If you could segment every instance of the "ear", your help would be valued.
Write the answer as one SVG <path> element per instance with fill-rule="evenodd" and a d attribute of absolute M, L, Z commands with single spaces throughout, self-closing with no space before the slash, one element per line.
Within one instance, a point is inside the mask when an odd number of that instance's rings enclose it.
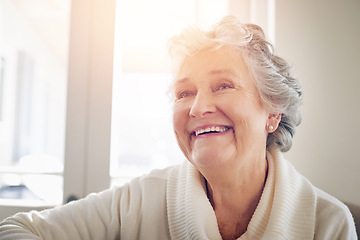
<path fill-rule="evenodd" d="M 275 131 L 278 127 L 281 120 L 282 113 L 275 113 L 277 114 L 271 113 L 270 113 L 268 117 L 267 122 L 266 129 L 268 133 L 271 133 Z"/>

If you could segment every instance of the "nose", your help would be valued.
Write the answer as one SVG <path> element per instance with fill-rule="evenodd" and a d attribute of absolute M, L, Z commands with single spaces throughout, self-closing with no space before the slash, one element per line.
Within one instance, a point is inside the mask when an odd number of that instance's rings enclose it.
<path fill-rule="evenodd" d="M 205 116 L 210 113 L 212 113 L 216 111 L 216 108 L 213 97 L 212 98 L 211 93 L 203 92 L 198 92 L 193 101 L 190 108 L 190 112 L 189 113 L 190 117 L 194 117 L 201 118 Z"/>

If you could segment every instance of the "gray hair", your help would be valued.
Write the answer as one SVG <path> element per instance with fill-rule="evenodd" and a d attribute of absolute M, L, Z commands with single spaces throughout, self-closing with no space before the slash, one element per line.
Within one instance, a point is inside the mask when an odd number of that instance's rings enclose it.
<path fill-rule="evenodd" d="M 275 144 L 284 152 L 289 150 L 292 145 L 292 139 L 296 128 L 301 122 L 301 112 L 300 107 L 302 100 L 302 92 L 300 84 L 290 73 L 290 66 L 286 61 L 275 54 L 273 47 L 265 38 L 264 32 L 259 26 L 252 24 L 242 24 L 233 16 L 225 17 L 208 31 L 203 31 L 197 28 L 187 28 L 179 35 L 172 38 L 169 43 L 169 51 L 171 56 L 175 63 L 182 63 L 185 57 L 194 55 L 201 51 L 209 49 L 216 49 L 227 46 L 242 54 L 247 63 L 258 90 L 261 99 L 265 105 L 272 113 L 276 114 L 281 113 L 281 120 L 278 127 L 275 132 L 269 134 L 267 140 L 267 149 Z"/>

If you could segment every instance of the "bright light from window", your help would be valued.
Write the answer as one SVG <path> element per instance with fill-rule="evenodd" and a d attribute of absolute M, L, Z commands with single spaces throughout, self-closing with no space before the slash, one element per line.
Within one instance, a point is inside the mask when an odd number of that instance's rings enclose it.
<path fill-rule="evenodd" d="M 118 0 L 116 29 L 113 98 L 112 141 L 111 168 L 112 184 L 120 184 L 134 177 L 145 173 L 155 168 L 162 168 L 173 164 L 182 162 L 184 158 L 176 142 L 172 128 L 170 97 L 166 94 L 171 80 L 170 67 L 167 51 L 167 41 L 172 35 L 177 34 L 187 25 L 195 25 L 206 27 L 213 24 L 222 18 L 228 11 L 227 1 L 219 0 L 206 1 L 202 0 L 157 0 L 153 1 L 143 0 Z"/>
<path fill-rule="evenodd" d="M 64 150 L 67 73 L 67 62 L 69 27 L 69 1 L 56 1 L 52 0 L 40 1 L 24 1 L 2 0 L 0 4 L 0 55 L 1 59 L 0 86 L 0 182 L 0 198 L 28 198 L 44 200 L 49 203 L 58 204 L 62 202 L 62 178 Z"/>

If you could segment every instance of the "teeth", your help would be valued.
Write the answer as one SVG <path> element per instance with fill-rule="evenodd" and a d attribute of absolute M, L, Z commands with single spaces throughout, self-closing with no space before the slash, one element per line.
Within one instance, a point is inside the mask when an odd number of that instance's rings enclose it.
<path fill-rule="evenodd" d="M 195 131 L 195 136 L 197 136 L 203 133 L 212 132 L 224 132 L 228 130 L 229 128 L 230 127 L 226 127 L 212 126 L 213 127 L 209 127 L 205 129 L 199 129 Z"/>

